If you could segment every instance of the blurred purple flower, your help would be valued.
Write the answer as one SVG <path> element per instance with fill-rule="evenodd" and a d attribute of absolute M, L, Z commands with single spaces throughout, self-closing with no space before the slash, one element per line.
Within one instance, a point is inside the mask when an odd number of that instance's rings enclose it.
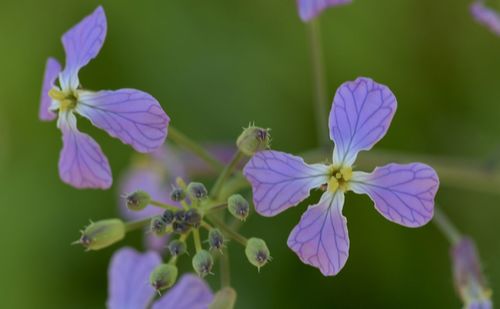
<path fill-rule="evenodd" d="M 342 269 L 348 258 L 349 242 L 346 218 L 342 214 L 345 192 L 351 190 L 359 194 L 366 194 L 374 201 L 376 210 L 388 220 L 409 227 L 418 227 L 424 225 L 432 218 L 434 209 L 434 198 L 439 185 L 438 176 L 432 168 L 422 163 L 400 164 L 390 164 L 377 168 L 371 173 L 353 172 L 352 167 L 359 152 L 365 150 L 370 150 L 386 133 L 396 109 L 396 98 L 388 87 L 377 83 L 368 78 L 359 78 L 355 81 L 343 83 L 336 92 L 329 118 L 330 137 L 335 144 L 332 165 L 306 164 L 302 158 L 278 151 L 263 151 L 256 154 L 247 164 L 244 169 L 244 174 L 253 187 L 253 198 L 257 213 L 266 216 L 273 216 L 299 203 L 308 197 L 311 189 L 318 188 L 325 190 L 318 204 L 309 207 L 288 238 L 288 246 L 295 251 L 303 262 L 318 268 L 325 275 L 335 275 Z"/>
<path fill-rule="evenodd" d="M 130 248 L 122 248 L 113 255 L 108 272 L 108 292 L 107 309 L 145 309 L 156 293 L 154 289 L 149 285 L 149 278 L 150 274 L 155 267 L 161 263 L 161 259 L 158 253 L 154 252 L 140 253 Z M 163 309 L 167 308 L 186 309 L 200 309 L 207 308 L 212 301 L 213 295 L 210 289 L 204 281 L 195 275 L 188 274 L 181 277 L 175 285 L 153 304 L 152 309 Z"/>
<path fill-rule="evenodd" d="M 493 32 L 497 35 L 500 35 L 500 15 L 492 9 L 489 8 L 484 5 L 484 1 L 476 0 L 470 7 L 471 13 L 477 22 L 489 28 Z"/>
<path fill-rule="evenodd" d="M 297 4 L 300 18 L 305 22 L 309 21 L 313 19 L 319 15 L 322 11 L 330 7 L 335 6 L 341 5 L 348 4 L 352 2 L 352 0 L 297 0 Z"/>
<path fill-rule="evenodd" d="M 453 274 L 456 288 L 464 304 L 464 308 L 471 309 L 489 309 L 493 308 L 491 297 L 491 291 L 487 284 L 481 269 L 480 259 L 475 245 L 472 239 L 465 237 L 452 247 L 451 251 L 451 255 L 453 263 Z"/>
<path fill-rule="evenodd" d="M 112 177 L 109 164 L 99 145 L 88 135 L 78 131 L 75 113 L 80 115 L 90 120 L 94 126 L 104 130 L 113 137 L 120 139 L 123 143 L 131 145 L 136 151 L 147 153 L 153 151 L 162 145 L 166 138 L 169 119 L 156 99 L 150 95 L 141 91 L 132 89 L 109 90 L 94 92 L 82 89 L 78 76 L 78 71 L 96 57 L 104 42 L 107 29 L 106 17 L 103 8 L 99 6 L 92 14 L 86 17 L 62 36 L 62 41 L 66 55 L 66 63 L 63 71 L 57 59 L 49 58 L 46 65 L 42 91 L 39 118 L 44 121 L 52 121 L 57 117 L 55 111 L 59 114 L 57 124 L 63 135 L 63 148 L 60 155 L 59 164 L 59 173 L 62 180 L 76 188 L 95 188 L 108 189 L 112 183 Z M 59 85 L 54 84 L 58 78 Z"/>

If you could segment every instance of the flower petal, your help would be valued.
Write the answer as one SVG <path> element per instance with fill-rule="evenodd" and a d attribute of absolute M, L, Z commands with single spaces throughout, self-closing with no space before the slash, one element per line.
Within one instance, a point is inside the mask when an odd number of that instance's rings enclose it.
<path fill-rule="evenodd" d="M 149 284 L 149 278 L 150 274 L 155 267 L 161 263 L 161 257 L 155 252 L 150 252 L 142 254 L 131 248 L 122 248 L 113 255 L 108 272 L 108 292 L 107 309 L 135 309 L 146 308 L 149 301 L 154 294 L 154 290 Z"/>
<path fill-rule="evenodd" d="M 59 164 L 59 173 L 62 180 L 76 188 L 97 188 L 106 189 L 110 187 L 112 183 L 112 179 L 111 170 L 107 159 L 103 153 L 100 147 L 89 135 L 79 132 L 76 127 L 76 117 L 71 113 L 64 113 L 59 116 L 60 126 L 63 136 L 63 148 L 60 155 Z"/>
<path fill-rule="evenodd" d="M 261 151 L 254 155 L 244 168 L 243 172 L 245 176 L 252 185 L 254 204 L 258 213 L 264 216 L 273 216 L 291 207 L 296 205 L 309 196 L 311 189 L 316 188 L 327 182 L 328 166 L 321 164 L 306 164 L 302 158 L 281 152 L 275 151 Z"/>
<path fill-rule="evenodd" d="M 348 258 L 349 242 L 346 218 L 342 214 L 342 210 L 344 202 L 344 192 L 338 191 L 335 193 L 325 192 L 322 196 L 318 204 L 310 206 L 302 216 L 300 222 L 292 231 L 288 239 L 287 245 L 299 256 L 303 263 L 319 268 L 323 275 L 328 276 L 336 275 L 344 266 Z"/>
<path fill-rule="evenodd" d="M 333 159 L 333 164 L 352 166 L 359 152 L 363 150 L 369 150 L 385 135 L 395 112 L 397 103 L 394 95 L 388 87 L 377 83 L 371 79 L 362 77 L 353 81 L 342 84 L 338 89 L 335 96 L 329 118 L 330 138 L 334 141 L 335 145 Z"/>
<path fill-rule="evenodd" d="M 306 22 L 314 18 L 320 14 L 324 10 L 329 7 L 345 4 L 348 4 L 352 2 L 352 0 L 297 0 L 297 4 L 299 12 L 299 15 L 302 21 Z"/>
<path fill-rule="evenodd" d="M 191 274 L 183 275 L 176 285 L 170 290 L 153 305 L 152 309 L 164 309 L 168 308 L 183 309 L 206 309 L 212 301 L 213 295 L 209 287 L 202 279 L 195 275 Z"/>
<path fill-rule="evenodd" d="M 144 92 L 132 89 L 122 89 L 115 91 L 101 91 L 97 92 L 83 91 L 79 92 L 79 98 L 77 106 L 77 112 L 90 120 L 95 126 L 104 130 L 113 137 L 120 139 L 123 143 L 131 145 L 135 150 L 143 153 L 152 152 L 161 146 L 164 142 L 167 135 L 167 128 L 170 120 L 156 99 Z"/>
<path fill-rule="evenodd" d="M 485 26 L 491 30 L 491 31 L 497 35 L 500 35 L 500 16 L 498 13 L 484 5 L 483 1 L 475 1 L 470 7 L 471 13 L 475 20 L 479 23 Z"/>
<path fill-rule="evenodd" d="M 59 62 L 55 59 L 50 57 L 47 60 L 45 68 L 44 78 L 42 86 L 42 90 L 39 111 L 39 119 L 43 121 L 52 121 L 58 116 L 48 108 L 51 106 L 52 100 L 48 94 L 50 90 L 54 87 L 55 80 L 56 80 L 61 70 L 61 66 Z"/>
<path fill-rule="evenodd" d="M 358 194 L 366 194 L 374 201 L 376 210 L 383 215 L 386 219 L 404 226 L 411 227 L 418 227 L 423 225 L 430 221 L 433 216 L 434 210 L 434 199 L 439 186 L 439 179 L 433 168 L 421 163 L 402 164 L 391 164 L 381 167 L 377 167 L 371 174 L 362 172 L 354 172 L 351 182 L 351 189 Z"/>
<path fill-rule="evenodd" d="M 79 85 L 78 72 L 81 68 L 89 63 L 89 61 L 96 57 L 102 46 L 106 37 L 107 27 L 106 17 L 103 9 L 100 5 L 95 11 L 65 33 L 62 37 L 62 41 L 66 55 L 66 62 L 65 67 L 60 76 L 60 82 L 63 90 L 72 89 L 76 89 Z"/>

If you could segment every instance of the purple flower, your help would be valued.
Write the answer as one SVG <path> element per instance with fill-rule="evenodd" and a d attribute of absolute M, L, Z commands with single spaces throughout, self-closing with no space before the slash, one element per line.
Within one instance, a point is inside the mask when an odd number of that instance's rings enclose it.
<path fill-rule="evenodd" d="M 470 7 L 471 13 L 477 22 L 489 28 L 493 32 L 498 35 L 500 35 L 500 17 L 497 12 L 485 6 L 483 1 L 479 0 L 472 3 Z"/>
<path fill-rule="evenodd" d="M 299 203 L 309 196 L 310 189 L 321 188 L 325 191 L 318 204 L 309 207 L 288 238 L 288 246 L 295 251 L 303 262 L 318 268 L 325 275 L 335 275 L 342 269 L 348 258 L 349 242 L 346 218 L 342 214 L 345 193 L 351 190 L 359 194 L 366 194 L 374 201 L 376 210 L 388 220 L 409 227 L 418 227 L 427 223 L 433 216 L 435 195 L 438 189 L 439 181 L 436 172 L 430 167 L 422 163 L 400 164 L 391 164 L 377 168 L 371 173 L 352 171 L 358 152 L 371 149 L 385 134 L 396 110 L 396 98 L 388 87 L 377 83 L 368 78 L 359 78 L 355 81 L 343 83 L 336 92 L 329 118 L 330 138 L 335 142 L 332 165 L 306 164 L 302 158 L 277 151 L 263 151 L 256 154 L 247 164 L 244 169 L 244 174 L 253 187 L 253 198 L 257 213 L 266 216 L 273 216 Z"/>
<path fill-rule="evenodd" d="M 300 18 L 305 22 L 309 21 L 313 19 L 318 16 L 321 12 L 329 7 L 341 5 L 348 4 L 352 2 L 352 0 L 297 0 L 297 4 Z"/>
<path fill-rule="evenodd" d="M 149 284 L 149 277 L 154 268 L 161 263 L 161 259 L 158 253 L 154 252 L 149 252 L 142 254 L 130 248 L 122 248 L 113 255 L 110 267 L 108 273 L 108 292 L 107 309 L 145 309 L 156 292 Z M 197 276 L 189 274 L 181 277 L 177 283 L 164 295 L 153 304 L 152 309 L 163 309 L 167 308 L 186 309 L 200 309 L 207 308 L 212 301 L 213 295 L 210 289 L 204 281 Z"/>
<path fill-rule="evenodd" d="M 468 238 L 463 238 L 451 248 L 451 255 L 453 263 L 453 272 L 455 285 L 458 292 L 465 305 L 464 308 L 471 309 L 489 309 L 493 308 L 491 300 L 491 291 L 487 284 L 481 269 L 479 256 L 475 245 L 472 239 Z"/>
<path fill-rule="evenodd" d="M 106 34 L 107 25 L 103 7 L 98 7 L 92 14 L 86 17 L 62 36 L 62 41 L 66 56 L 66 63 L 63 71 L 57 60 L 49 58 L 46 65 L 39 114 L 39 118 L 44 121 L 52 121 L 58 116 L 57 126 L 63 133 L 63 148 L 60 155 L 59 164 L 59 174 L 63 181 L 77 188 L 95 188 L 108 189 L 112 183 L 112 177 L 109 164 L 99 145 L 88 135 L 78 131 L 75 113 L 90 120 L 95 126 L 104 130 L 113 137 L 120 139 L 123 143 L 131 145 L 135 150 L 145 153 L 153 151 L 162 145 L 166 138 L 169 119 L 156 99 L 150 95 L 141 91 L 132 89 L 109 90 L 93 92 L 82 89 L 78 76 L 78 71 L 96 57 L 103 44 Z M 57 79 L 59 83 L 55 85 Z"/>

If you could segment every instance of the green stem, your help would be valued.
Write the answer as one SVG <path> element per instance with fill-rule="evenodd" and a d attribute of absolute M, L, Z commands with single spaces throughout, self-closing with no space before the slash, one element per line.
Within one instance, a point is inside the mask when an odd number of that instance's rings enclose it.
<path fill-rule="evenodd" d="M 308 23 L 308 33 L 310 48 L 311 60 L 313 71 L 315 114 L 315 119 L 317 134 L 319 145 L 327 146 L 330 142 L 328 137 L 327 114 L 327 103 L 326 86 L 324 64 L 322 52 L 320 27 L 319 20 L 317 18 Z"/>
<path fill-rule="evenodd" d="M 216 205 L 215 205 L 207 207 L 203 210 L 204 214 L 210 214 L 217 211 L 226 209 L 227 207 L 227 203 L 222 204 Z"/>
<path fill-rule="evenodd" d="M 230 278 L 230 269 L 229 254 L 227 248 L 224 248 L 220 258 L 221 286 L 224 287 L 229 287 L 231 279 Z"/>
<path fill-rule="evenodd" d="M 151 200 L 150 203 L 151 205 L 165 209 L 175 211 L 179 210 L 179 208 L 175 206 L 161 202 L 153 200 Z"/>
<path fill-rule="evenodd" d="M 459 242 L 461 235 L 457 228 L 455 227 L 447 216 L 440 208 L 438 204 L 436 204 L 435 207 L 433 220 L 432 221 L 449 241 L 453 245 Z"/>
<path fill-rule="evenodd" d="M 222 163 L 215 158 L 202 147 L 197 143 L 170 125 L 168 135 L 174 142 L 183 147 L 187 149 L 195 154 L 207 163 L 211 167 L 218 171 L 222 170 L 224 167 Z"/>
<path fill-rule="evenodd" d="M 247 239 L 243 236 L 237 232 L 233 230 L 222 221 L 214 216 L 210 216 L 209 219 L 213 224 L 217 227 L 230 238 L 238 242 L 244 246 L 245 247 L 246 247 Z"/>
<path fill-rule="evenodd" d="M 201 241 L 200 236 L 200 234 L 198 229 L 193 229 L 193 238 L 195 246 L 195 248 L 196 252 L 200 252 L 202 249 Z"/>
<path fill-rule="evenodd" d="M 147 218 L 135 221 L 127 222 L 125 224 L 125 228 L 126 232 L 129 232 L 143 227 L 148 225 L 153 217 L 149 217 Z"/>
<path fill-rule="evenodd" d="M 211 198 L 217 200 L 218 196 L 219 197 L 221 189 L 222 189 L 223 185 L 227 179 L 232 173 L 237 166 L 240 161 L 244 156 L 242 152 L 238 150 L 233 157 L 229 164 L 227 165 L 226 166 L 217 179 L 211 191 Z"/>
<path fill-rule="evenodd" d="M 157 295 L 155 294 L 153 294 L 146 305 L 145 309 L 150 309 L 152 308 L 154 303 L 155 303 Z"/>

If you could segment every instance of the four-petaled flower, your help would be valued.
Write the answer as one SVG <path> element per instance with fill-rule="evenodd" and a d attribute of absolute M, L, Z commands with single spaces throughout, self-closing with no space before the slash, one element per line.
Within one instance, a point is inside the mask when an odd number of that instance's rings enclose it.
<path fill-rule="evenodd" d="M 484 1 L 480 0 L 476 0 L 470 7 L 471 13 L 477 22 L 487 27 L 494 33 L 500 36 L 500 15 L 493 10 L 485 6 Z"/>
<path fill-rule="evenodd" d="M 309 207 L 288 238 L 288 246 L 295 251 L 303 262 L 318 268 L 325 275 L 335 275 L 342 269 L 348 258 L 349 242 L 346 219 L 342 214 L 345 193 L 351 190 L 359 194 L 366 194 L 374 201 L 376 210 L 390 221 L 409 227 L 418 227 L 425 224 L 432 218 L 434 209 L 434 198 L 439 186 L 438 176 L 432 168 L 422 163 L 400 164 L 391 164 L 377 168 L 371 173 L 360 172 L 351 170 L 359 151 L 371 149 L 385 134 L 396 110 L 396 98 L 388 87 L 377 83 L 368 78 L 359 78 L 352 82 L 347 82 L 340 86 L 335 95 L 329 118 L 330 137 L 335 144 L 332 164 L 306 164 L 302 158 L 277 151 L 260 151 L 247 164 L 244 169 L 244 174 L 252 186 L 254 204 L 258 213 L 265 216 L 273 216 L 299 203 L 309 196 L 310 190 L 314 188 L 321 188 L 325 191 L 318 204 Z"/>
<path fill-rule="evenodd" d="M 154 252 L 149 252 L 142 254 L 131 248 L 123 248 L 116 252 L 113 256 L 108 272 L 109 279 L 107 309 L 144 309 L 148 308 L 157 309 L 173 308 L 180 309 L 206 309 L 213 300 L 213 295 L 210 289 L 205 282 L 196 275 L 190 274 L 182 276 L 177 283 L 153 304 L 152 307 L 148 307 L 150 300 L 155 296 L 156 292 L 149 283 L 149 277 L 154 268 L 161 263 L 161 259 L 158 253 Z"/>
<path fill-rule="evenodd" d="M 309 21 L 313 19 L 318 16 L 321 12 L 329 7 L 346 4 L 352 3 L 352 0 L 297 0 L 297 4 L 300 18 L 305 22 Z"/>
<path fill-rule="evenodd" d="M 62 131 L 63 139 L 63 148 L 60 155 L 59 164 L 59 174 L 63 181 L 77 188 L 109 188 L 113 182 L 109 164 L 99 145 L 88 135 L 78 131 L 75 113 L 87 118 L 96 126 L 104 130 L 113 137 L 120 139 L 123 143 L 131 145 L 135 150 L 145 153 L 153 151 L 162 145 L 166 138 L 169 119 L 156 99 L 150 95 L 141 91 L 132 89 L 109 90 L 94 92 L 82 89 L 78 76 L 79 70 L 95 58 L 102 46 L 105 39 L 107 27 L 105 14 L 102 7 L 98 7 L 92 14 L 86 17 L 62 36 L 62 41 L 66 56 L 65 68 L 61 71 L 61 66 L 57 60 L 49 58 L 46 65 L 39 114 L 40 119 L 46 121 L 53 121 L 57 116 L 54 112 L 58 111 L 58 119 L 57 126 Z M 58 85 L 54 84 L 58 79 Z"/>

